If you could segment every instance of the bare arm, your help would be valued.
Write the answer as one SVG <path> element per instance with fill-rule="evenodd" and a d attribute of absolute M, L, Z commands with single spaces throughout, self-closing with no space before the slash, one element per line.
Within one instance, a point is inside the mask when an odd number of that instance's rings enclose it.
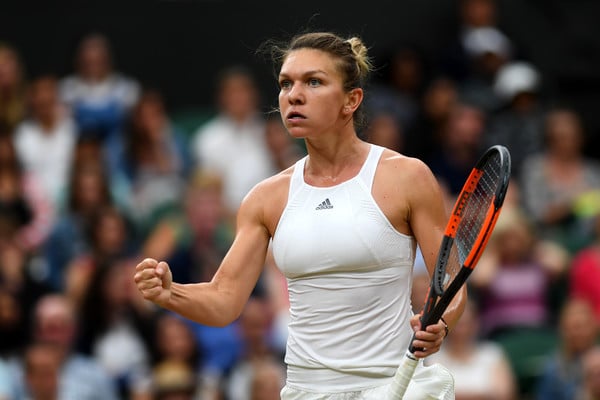
<path fill-rule="evenodd" d="M 435 178 L 427 166 L 417 161 L 413 172 L 415 184 L 411 186 L 412 191 L 409 215 L 410 224 L 423 255 L 430 276 L 432 276 L 436 263 L 441 242 L 448 219 L 447 214 L 443 200 L 444 196 Z M 451 329 L 458 320 L 464 309 L 466 300 L 466 290 L 463 286 L 442 316 Z"/>
<path fill-rule="evenodd" d="M 159 262 L 153 259 L 144 259 L 136 268 L 135 280 L 138 288 L 145 298 L 165 308 L 194 321 L 211 326 L 223 326 L 229 324 L 239 316 L 263 269 L 270 236 L 265 225 L 262 205 L 267 203 L 261 199 L 264 191 L 259 185 L 245 199 L 238 212 L 236 237 L 213 279 L 209 282 L 186 284 L 173 283 L 168 265 L 164 262 Z"/>

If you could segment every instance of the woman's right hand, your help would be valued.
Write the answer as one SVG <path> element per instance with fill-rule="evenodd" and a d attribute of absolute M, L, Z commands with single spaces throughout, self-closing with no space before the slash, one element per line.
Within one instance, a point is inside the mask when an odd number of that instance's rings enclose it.
<path fill-rule="evenodd" d="M 146 258 L 136 266 L 136 272 L 134 278 L 137 288 L 146 300 L 149 300 L 160 306 L 165 307 L 169 302 L 171 295 L 172 274 L 167 263 L 163 261 L 159 262 L 151 258 Z"/>

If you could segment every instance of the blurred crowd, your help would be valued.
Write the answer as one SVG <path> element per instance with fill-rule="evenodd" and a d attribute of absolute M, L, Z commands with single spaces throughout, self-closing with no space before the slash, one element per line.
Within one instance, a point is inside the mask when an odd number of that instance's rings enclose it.
<path fill-rule="evenodd" d="M 264 99 L 250 70 L 243 65 L 224 68 L 218 76 L 211 115 L 192 129 L 167 108 L 161 93 L 116 70 L 108 38 L 97 32 L 83 37 L 74 55 L 72 74 L 28 76 L 18 48 L 0 42 L 0 400 L 128 399 L 135 400 L 277 400 L 285 378 L 284 358 L 288 312 L 286 283 L 270 257 L 240 319 L 226 327 L 205 327 L 158 309 L 141 298 L 133 283 L 134 265 L 145 256 L 169 261 L 176 282 L 209 281 L 233 239 L 236 209 L 249 189 L 261 180 L 288 167 L 306 154 L 302 143 L 290 139 L 277 114 L 262 107 Z M 585 153 L 587 133 L 577 111 L 544 92 L 544 78 L 536 66 L 522 56 L 513 41 L 496 25 L 497 4 L 492 0 L 461 0 L 460 5 L 461 31 L 434 63 L 424 58 L 412 45 L 392 49 L 365 95 L 368 120 L 360 133 L 366 140 L 426 161 L 443 186 L 449 210 L 473 164 L 489 145 L 504 144 L 512 153 L 512 179 L 505 206 L 488 247 L 470 281 L 470 301 L 465 313 L 432 362 L 443 362 L 455 375 L 458 400 L 598 400 L 600 395 L 600 162 Z M 416 259 L 412 305 L 418 313 L 429 281 L 421 258 Z"/>

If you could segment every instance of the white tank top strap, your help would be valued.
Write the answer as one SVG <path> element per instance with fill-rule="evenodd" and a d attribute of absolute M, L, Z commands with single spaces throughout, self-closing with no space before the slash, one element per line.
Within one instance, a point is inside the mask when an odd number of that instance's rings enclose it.
<path fill-rule="evenodd" d="M 304 168 L 307 157 L 307 155 L 299 160 L 295 163 L 293 172 L 291 177 L 288 194 L 288 198 L 291 199 L 293 194 L 297 192 L 302 186 L 304 182 Z"/>
<path fill-rule="evenodd" d="M 371 144 L 371 149 L 365 162 L 359 174 L 360 179 L 364 182 L 366 186 L 370 189 L 372 185 L 377 167 L 381 156 L 385 148 L 377 145 Z"/>

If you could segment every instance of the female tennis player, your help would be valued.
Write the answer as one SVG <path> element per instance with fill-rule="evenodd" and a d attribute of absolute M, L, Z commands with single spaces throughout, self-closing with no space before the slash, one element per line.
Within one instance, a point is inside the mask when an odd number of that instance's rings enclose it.
<path fill-rule="evenodd" d="M 345 39 L 330 33 L 309 33 L 296 36 L 286 47 L 275 47 L 279 71 L 279 107 L 282 118 L 291 136 L 305 139 L 308 155 L 286 170 L 258 184 L 248 194 L 239 208 L 235 241 L 211 282 L 184 285 L 173 283 L 168 264 L 145 258 L 136 268 L 135 281 L 144 298 L 202 324 L 218 326 L 229 324 L 239 316 L 261 272 L 271 239 L 274 259 L 288 281 L 291 317 L 286 355 L 287 383 L 281 394 L 283 400 L 344 399 L 384 399 L 390 383 L 415 330 L 416 357 L 423 358 L 438 351 L 447 332 L 446 324 L 452 327 L 461 314 L 466 297 L 464 290 L 459 293 L 440 321 L 421 332 L 419 317 L 412 315 L 410 302 L 411 276 L 417 243 L 432 274 L 447 219 L 440 188 L 429 168 L 420 161 L 358 139 L 355 126 L 360 120 L 363 89 L 370 67 L 365 46 L 359 38 Z M 405 399 L 449 399 L 452 395 L 435 384 L 437 379 L 447 383 L 444 368 L 432 373 L 421 367 L 411 382 Z"/>

